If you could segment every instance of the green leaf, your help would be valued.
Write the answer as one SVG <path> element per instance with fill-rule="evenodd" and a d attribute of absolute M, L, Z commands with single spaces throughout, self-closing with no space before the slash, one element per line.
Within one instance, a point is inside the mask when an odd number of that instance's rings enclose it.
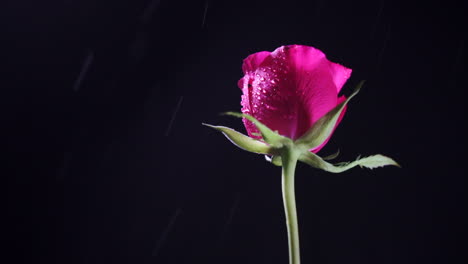
<path fill-rule="evenodd" d="M 304 135 L 295 141 L 296 144 L 303 147 L 307 149 L 311 149 L 316 147 L 323 143 L 331 134 L 336 124 L 341 113 L 346 105 L 360 90 L 364 83 L 362 80 L 356 87 L 353 93 L 343 102 L 330 111 L 316 122 Z"/>
<path fill-rule="evenodd" d="M 374 155 L 363 158 L 356 161 L 354 162 L 362 168 L 363 167 L 371 169 L 382 167 L 389 165 L 397 166 L 397 167 L 401 168 L 401 167 L 396 161 L 389 157 L 380 154 Z"/>
<path fill-rule="evenodd" d="M 371 156 L 356 160 L 352 162 L 344 162 L 336 164 L 332 164 L 327 162 L 317 155 L 309 151 L 309 152 L 303 151 L 300 156 L 299 160 L 310 165 L 310 166 L 334 173 L 339 173 L 350 169 L 356 166 L 372 169 L 389 165 L 400 167 L 400 165 L 392 159 L 388 157 L 379 154 Z"/>
<path fill-rule="evenodd" d="M 222 126 L 216 126 L 208 124 L 203 123 L 203 125 L 210 127 L 219 131 L 223 133 L 232 143 L 240 148 L 250 152 L 261 154 L 268 154 L 273 155 L 279 153 L 277 151 L 267 144 L 258 140 L 253 139 L 231 128 L 226 127 Z"/>
<path fill-rule="evenodd" d="M 226 112 L 224 114 L 241 118 L 245 118 L 255 124 L 258 129 L 260 132 L 264 141 L 275 148 L 280 148 L 285 144 L 292 143 L 291 139 L 288 138 L 280 135 L 276 132 L 273 131 L 252 116 L 245 114 L 233 112 Z"/>

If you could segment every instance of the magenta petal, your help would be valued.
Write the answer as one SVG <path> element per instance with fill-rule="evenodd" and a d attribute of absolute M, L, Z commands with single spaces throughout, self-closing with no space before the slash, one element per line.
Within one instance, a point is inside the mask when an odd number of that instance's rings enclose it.
<path fill-rule="evenodd" d="M 352 70 L 343 66 L 339 64 L 333 63 L 330 62 L 330 67 L 331 75 L 333 76 L 333 80 L 335 83 L 337 90 L 338 94 L 345 83 L 349 78 L 351 76 Z"/>
<path fill-rule="evenodd" d="M 242 113 L 254 116 L 251 103 L 252 101 L 252 87 L 251 83 L 253 79 L 251 75 L 252 74 L 246 74 L 245 76 L 238 81 L 238 85 L 240 89 L 241 89 L 243 93 L 241 99 L 241 100 L 242 110 L 241 108 Z M 254 133 L 259 133 L 259 132 L 254 124 L 244 118 L 243 121 L 249 136 L 253 138 L 259 139 L 262 137 L 254 135 Z"/>
<path fill-rule="evenodd" d="M 332 132 L 328 138 L 322 143 L 318 146 L 312 149 L 310 149 L 310 151 L 316 153 L 320 151 L 328 142 L 330 140 L 331 136 L 334 132 L 342 120 L 347 109 L 347 107 L 346 105 L 338 118 L 337 122 L 334 127 Z M 340 96 L 342 97 L 338 98 L 337 105 L 345 101 L 346 99 L 346 97 L 344 96 Z"/>
<path fill-rule="evenodd" d="M 293 45 L 278 48 L 265 59 L 253 74 L 249 75 L 252 84 L 251 93 L 250 109 L 255 117 L 272 129 L 278 131 L 282 135 L 295 139 L 299 138 L 303 134 L 320 118 L 336 106 L 337 92 L 324 54 L 315 48 L 304 46 Z"/>
<path fill-rule="evenodd" d="M 263 52 L 258 52 L 250 55 L 245 59 L 244 59 L 242 67 L 243 72 L 246 74 L 249 72 L 255 71 L 258 67 L 270 53 L 271 52 L 265 51 L 261 51 Z"/>
<path fill-rule="evenodd" d="M 338 104 L 338 92 L 351 73 L 351 70 L 327 60 L 324 54 L 319 50 L 312 47 L 295 45 L 281 47 L 272 52 L 261 52 L 253 54 L 244 60 L 243 69 L 245 76 L 237 83 L 243 92 L 242 99 L 242 112 L 251 115 L 266 125 L 271 129 L 286 137 L 296 139 L 303 135 L 314 123 Z M 256 138 L 261 138 L 253 133 L 259 132 L 251 122 L 243 120 L 249 136 Z M 318 151 L 325 143 L 313 150 Z"/>
<path fill-rule="evenodd" d="M 239 78 L 238 84 L 237 82 L 238 87 L 242 90 L 244 86 L 244 77 L 243 76 L 240 80 Z"/>

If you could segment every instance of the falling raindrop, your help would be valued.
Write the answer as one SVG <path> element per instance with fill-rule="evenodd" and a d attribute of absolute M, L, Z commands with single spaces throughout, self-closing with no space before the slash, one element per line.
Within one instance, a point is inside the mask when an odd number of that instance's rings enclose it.
<path fill-rule="evenodd" d="M 174 213 L 169 222 L 166 228 L 161 235 L 156 244 L 153 250 L 152 254 L 154 257 L 158 256 L 158 254 L 164 243 L 166 242 L 167 238 L 171 231 L 175 223 L 177 218 L 181 213 L 181 208 L 177 208 L 176 212 Z"/>
<path fill-rule="evenodd" d="M 80 72 L 79 75 L 74 84 L 73 89 L 76 93 L 79 90 L 82 83 L 93 61 L 94 57 L 94 53 L 90 51 L 86 57 L 84 61 Z"/>
<path fill-rule="evenodd" d="M 141 21 L 145 23 L 148 23 L 158 7 L 159 7 L 160 1 L 161 0 L 154 0 L 150 2 L 144 10 L 142 15 L 140 17 Z"/>
<path fill-rule="evenodd" d="M 165 136 L 169 136 L 169 134 L 171 130 L 176 117 L 179 110 L 181 106 L 183 100 L 183 96 L 180 96 L 180 97 L 177 104 L 175 109 L 172 114 L 170 121 L 166 130 Z"/>
<path fill-rule="evenodd" d="M 205 24 L 207 14 L 208 8 L 208 4 L 209 4 L 207 0 L 205 3 L 205 6 L 204 10 L 202 23 L 201 27 L 203 28 Z"/>

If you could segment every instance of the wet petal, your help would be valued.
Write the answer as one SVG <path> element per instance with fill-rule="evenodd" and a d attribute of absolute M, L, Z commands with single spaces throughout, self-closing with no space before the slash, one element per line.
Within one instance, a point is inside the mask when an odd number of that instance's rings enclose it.
<path fill-rule="evenodd" d="M 262 52 L 251 55 L 244 62 L 243 69 L 246 74 L 239 82 L 239 86 L 243 90 L 242 105 L 242 112 L 251 115 L 272 129 L 277 131 L 282 135 L 294 139 L 299 138 L 319 119 L 338 104 L 338 92 L 351 73 L 351 70 L 327 60 L 324 54 L 319 50 L 311 47 L 295 45 L 281 47 L 270 53 Z M 248 121 L 243 120 L 250 137 L 259 138 L 256 134 L 258 132 L 253 124 Z M 325 143 L 312 151 L 317 152 Z"/>
<path fill-rule="evenodd" d="M 262 51 L 250 55 L 245 59 L 243 61 L 242 69 L 244 73 L 245 74 L 252 71 L 255 71 L 258 67 L 263 61 L 270 53 L 271 52 L 266 51 Z"/>
<path fill-rule="evenodd" d="M 343 118 L 345 113 L 347 109 L 347 106 L 345 106 L 339 117 L 335 126 L 331 134 L 330 135 L 323 143 L 316 147 L 312 149 L 310 149 L 310 151 L 316 153 L 318 152 L 327 144 L 331 137 Z M 344 96 L 340 96 L 342 97 L 338 98 L 337 105 L 345 101 L 346 99 L 346 97 Z"/>
<path fill-rule="evenodd" d="M 333 80 L 335 83 L 337 90 L 338 94 L 341 90 L 341 89 L 345 83 L 349 78 L 351 76 L 352 70 L 343 66 L 339 64 L 333 63 L 330 62 L 330 67 L 331 75 L 333 76 Z"/>

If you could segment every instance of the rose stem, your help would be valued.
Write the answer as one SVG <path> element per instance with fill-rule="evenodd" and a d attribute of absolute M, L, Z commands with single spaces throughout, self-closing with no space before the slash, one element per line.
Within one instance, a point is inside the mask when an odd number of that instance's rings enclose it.
<path fill-rule="evenodd" d="M 282 189 L 284 206 L 285 210 L 287 229 L 288 234 L 289 256 L 289 264 L 300 264 L 300 251 L 299 240 L 298 225 L 296 208 L 294 180 L 295 176 L 295 170 L 299 154 L 292 147 L 286 147 L 281 155 L 282 159 Z"/>

